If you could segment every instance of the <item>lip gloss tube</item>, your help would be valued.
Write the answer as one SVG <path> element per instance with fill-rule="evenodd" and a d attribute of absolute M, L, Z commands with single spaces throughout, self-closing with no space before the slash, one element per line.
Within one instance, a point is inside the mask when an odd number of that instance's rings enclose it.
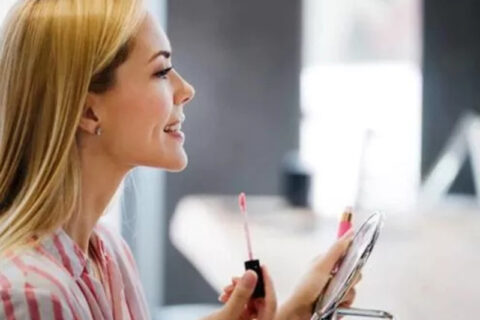
<path fill-rule="evenodd" d="M 340 238 L 347 232 L 352 228 L 352 223 L 353 211 L 352 207 L 347 207 L 343 213 L 338 227 L 337 237 Z"/>
<path fill-rule="evenodd" d="M 244 228 L 246 240 L 247 242 L 248 260 L 244 262 L 245 270 L 253 270 L 257 275 L 257 281 L 256 286 L 252 295 L 252 298 L 261 298 L 265 297 L 265 293 L 263 275 L 262 269 L 259 260 L 253 258 L 250 234 L 247 215 L 246 204 L 246 197 L 244 193 L 239 194 L 239 206 L 244 218 Z"/>
<path fill-rule="evenodd" d="M 346 208 L 342 214 L 339 225 L 338 226 L 337 236 L 338 240 L 340 238 L 352 228 L 353 211 L 353 207 L 346 207 Z M 339 266 L 343 258 L 341 258 L 336 264 L 333 270 L 332 269 L 332 274 L 336 274 L 338 271 Z"/>
<path fill-rule="evenodd" d="M 261 298 L 265 297 L 264 283 L 262 270 L 258 259 L 255 259 L 251 260 L 245 261 L 245 270 L 252 270 L 257 274 L 257 278 L 258 278 L 256 286 L 252 295 L 252 298 Z"/>

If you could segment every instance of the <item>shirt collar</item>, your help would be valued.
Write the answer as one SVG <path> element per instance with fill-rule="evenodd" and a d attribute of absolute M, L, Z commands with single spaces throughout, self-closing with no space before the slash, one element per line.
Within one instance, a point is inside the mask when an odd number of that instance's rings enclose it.
<path fill-rule="evenodd" d="M 54 232 L 41 241 L 41 248 L 43 248 L 50 257 L 60 264 L 76 279 L 82 276 L 83 273 L 92 270 L 90 264 L 92 263 L 87 254 L 83 252 L 76 242 L 67 234 L 63 228 L 59 228 Z M 94 229 L 89 241 L 89 248 L 94 250 L 95 252 L 99 253 L 98 256 L 102 263 L 105 256 L 105 250 L 102 242 L 95 229 Z"/>

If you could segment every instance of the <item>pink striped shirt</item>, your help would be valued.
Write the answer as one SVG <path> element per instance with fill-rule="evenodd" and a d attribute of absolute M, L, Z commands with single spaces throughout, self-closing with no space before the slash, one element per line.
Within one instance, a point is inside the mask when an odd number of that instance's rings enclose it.
<path fill-rule="evenodd" d="M 101 272 L 101 282 L 94 275 L 92 265 L 93 261 L 86 256 L 64 230 L 60 229 L 43 239 L 39 245 L 17 253 L 13 253 L 0 259 L 0 320 L 41 319 L 113 319 L 150 319 L 148 311 L 135 262 L 128 246 L 122 238 L 102 226 L 97 225 L 92 234 L 89 247 Z"/>

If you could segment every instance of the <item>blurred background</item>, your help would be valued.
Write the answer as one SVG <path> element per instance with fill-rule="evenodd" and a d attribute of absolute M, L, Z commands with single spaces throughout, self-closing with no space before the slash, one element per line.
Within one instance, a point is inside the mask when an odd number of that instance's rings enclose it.
<path fill-rule="evenodd" d="M 174 66 L 196 88 L 197 96 L 186 108 L 185 134 L 190 163 L 185 172 L 172 174 L 148 168 L 136 168 L 125 180 L 105 218 L 112 227 L 122 232 L 134 251 L 152 312 L 159 319 L 198 319 L 201 313 L 216 307 L 218 289 L 215 285 L 215 269 L 226 269 L 227 274 L 241 273 L 242 261 L 235 261 L 240 269 L 229 269 L 215 253 L 224 252 L 225 257 L 238 248 L 227 235 L 215 242 L 192 238 L 201 227 L 215 239 L 219 230 L 203 221 L 189 227 L 196 213 L 224 219 L 227 229 L 236 194 L 242 191 L 253 196 L 258 247 L 270 246 L 270 254 L 276 254 L 273 233 L 262 233 L 263 228 L 275 228 L 276 236 L 299 241 L 313 230 L 291 232 L 281 226 L 278 218 L 259 220 L 260 211 L 273 211 L 280 205 L 284 224 L 293 225 L 292 217 L 308 210 L 314 226 L 334 224 L 345 205 L 351 205 L 359 212 L 383 211 L 388 219 L 384 244 L 371 262 L 371 275 L 364 278 L 366 296 L 359 289 L 359 300 L 391 311 L 405 319 L 454 319 L 461 314 L 473 318 L 474 301 L 478 299 L 480 280 L 475 270 L 479 262 L 480 222 L 476 192 L 480 170 L 480 155 L 477 112 L 480 108 L 480 2 L 473 0 L 446 1 L 442 0 L 247 0 L 242 1 L 148 0 L 172 41 Z M 273 273 L 280 278 L 279 291 L 286 291 L 297 274 L 284 275 L 298 270 L 272 265 Z M 212 255 L 202 257 L 214 265 L 203 265 L 193 253 L 211 249 Z M 464 267 L 470 267 L 472 274 L 467 282 L 457 279 Z M 318 252 L 305 252 L 297 246 L 296 254 L 307 259 Z M 0 2 L 0 15 L 4 15 L 13 1 Z M 419 285 L 425 274 L 432 278 Z M 307 266 L 297 266 L 300 273 Z M 226 286 L 231 279 L 222 279 Z M 399 285 L 394 278 L 402 279 Z"/>

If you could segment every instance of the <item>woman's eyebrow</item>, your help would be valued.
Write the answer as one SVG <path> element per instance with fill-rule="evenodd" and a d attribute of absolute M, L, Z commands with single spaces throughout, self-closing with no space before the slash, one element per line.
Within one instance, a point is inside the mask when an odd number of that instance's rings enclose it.
<path fill-rule="evenodd" d="M 157 52 L 149 59 L 148 63 L 152 62 L 154 59 L 160 56 L 162 56 L 168 59 L 169 57 L 170 59 L 171 53 L 171 52 L 163 50 L 161 50 Z"/>

